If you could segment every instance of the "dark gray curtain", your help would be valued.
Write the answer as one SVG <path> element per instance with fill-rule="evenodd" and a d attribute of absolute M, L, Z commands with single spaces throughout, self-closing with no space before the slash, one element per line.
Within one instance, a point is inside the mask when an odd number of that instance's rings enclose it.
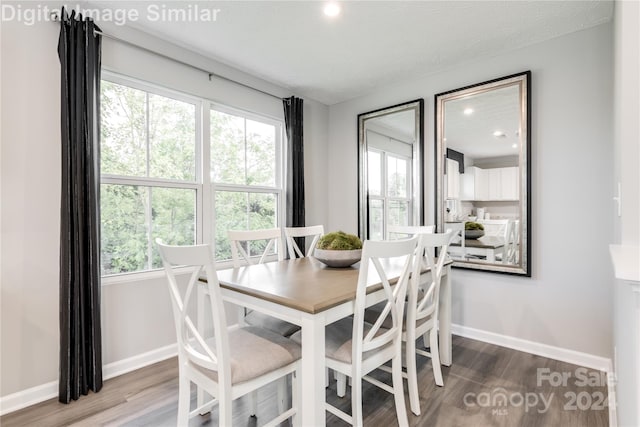
<path fill-rule="evenodd" d="M 305 205 L 304 172 L 303 129 L 303 100 L 293 96 L 283 100 L 285 122 L 287 138 L 287 147 L 286 190 L 286 226 L 291 227 L 305 226 Z M 296 242 L 300 249 L 304 251 L 304 238 L 296 238 Z"/>
<path fill-rule="evenodd" d="M 101 37 L 94 32 L 98 29 L 91 20 L 82 18 L 73 11 L 69 17 L 64 8 L 62 12 L 58 51 L 61 67 L 61 117 L 62 173 L 60 249 L 60 360 L 59 401 L 65 403 L 102 388 L 102 373 L 100 301 L 99 140 L 99 110 L 101 47 Z"/>

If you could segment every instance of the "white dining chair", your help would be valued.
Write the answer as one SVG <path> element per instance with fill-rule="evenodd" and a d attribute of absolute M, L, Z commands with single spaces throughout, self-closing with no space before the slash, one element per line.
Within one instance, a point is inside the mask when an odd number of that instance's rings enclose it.
<path fill-rule="evenodd" d="M 419 280 L 411 281 L 409 285 L 405 324 L 403 328 L 402 339 L 405 344 L 406 362 L 407 370 L 406 375 L 408 383 L 411 410 L 416 415 L 420 415 L 420 408 L 417 377 L 416 355 L 430 357 L 436 386 L 444 386 L 439 354 L 438 339 L 439 296 L 444 267 L 447 257 L 442 255 L 437 258 L 433 257 L 435 253 L 446 254 L 449 246 L 454 236 L 452 230 L 444 233 L 421 234 L 417 252 L 423 254 L 422 259 L 416 260 L 416 264 L 425 266 L 430 272 L 430 280 L 426 285 Z M 425 348 L 429 342 L 429 351 L 416 347 L 416 341 L 421 337 Z M 419 275 L 418 269 L 415 273 Z"/>
<path fill-rule="evenodd" d="M 401 427 L 408 426 L 402 376 L 402 351 L 401 340 L 403 311 L 407 288 L 418 240 L 418 236 L 408 239 L 389 241 L 365 241 L 362 251 L 353 316 L 342 319 L 327 326 L 325 331 L 326 365 L 339 373 L 351 378 L 351 416 L 326 402 L 326 410 L 354 426 L 362 426 L 363 422 L 362 381 L 365 380 L 392 394 L 394 398 L 398 423 Z M 385 292 L 385 298 L 381 303 L 383 308 L 376 322 L 369 324 L 364 321 L 367 288 L 370 283 L 381 283 Z M 391 360 L 392 386 L 366 375 Z M 403 267 L 397 283 L 393 287 L 388 280 L 390 258 L 402 258 Z M 292 338 L 297 341 L 301 339 L 299 331 Z M 390 328 L 381 327 L 387 318 Z"/>
<path fill-rule="evenodd" d="M 392 225 L 387 226 L 387 231 L 389 239 L 394 238 L 402 238 L 409 237 L 413 236 L 417 234 L 428 233 L 433 233 L 436 227 L 432 225 L 424 226 L 410 226 Z"/>
<path fill-rule="evenodd" d="M 245 230 L 228 230 L 228 236 L 232 251 L 232 259 L 234 268 L 238 268 L 243 265 L 260 264 L 267 262 L 272 248 L 277 248 L 277 260 L 280 261 L 284 260 L 284 250 L 282 242 L 282 231 L 278 228 L 271 229 Z M 288 337 L 301 328 L 298 326 L 254 310 L 246 310 L 243 308 L 244 313 L 243 320 L 245 324 L 259 326 L 266 328 L 283 336 Z M 263 241 L 264 247 L 261 254 L 252 257 L 250 248 L 253 242 Z"/>
<path fill-rule="evenodd" d="M 454 223 L 445 223 L 445 231 L 453 230 L 453 234 L 452 243 L 457 244 L 449 249 L 449 256 L 453 259 L 457 259 L 466 260 L 467 258 L 466 242 L 465 229 L 465 222 L 458 222 Z"/>
<path fill-rule="evenodd" d="M 324 235 L 324 227 L 321 225 L 314 225 L 316 226 L 294 227 L 285 227 L 284 231 L 286 240 L 289 257 L 292 259 L 298 257 L 302 258 L 306 256 L 313 256 L 317 243 L 321 236 Z M 296 242 L 295 238 L 305 238 L 307 237 L 312 237 L 312 240 L 308 250 L 304 253 Z"/>
<path fill-rule="evenodd" d="M 278 393 L 277 404 L 280 414 L 265 426 L 275 426 L 297 415 L 299 398 L 296 381 L 300 368 L 301 349 L 299 344 L 263 328 L 253 326 L 228 329 L 225 312 L 219 284 L 215 270 L 213 254 L 210 245 L 184 246 L 167 246 L 156 240 L 167 278 L 177 337 L 179 373 L 179 396 L 177 425 L 187 426 L 190 418 L 212 404 L 218 404 L 220 426 L 230 426 L 232 422 L 232 401 L 278 379 Z M 214 334 L 213 338 L 205 338 L 198 330 L 191 317 L 197 286 L 207 286 Z M 214 400 L 206 403 L 202 407 L 190 410 L 190 386 L 192 382 L 212 396 Z M 194 266 L 185 289 L 177 283 L 175 266 Z M 284 411 L 286 379 L 290 374 L 292 378 L 292 407 Z M 206 285 L 199 281 L 203 273 L 206 278 Z"/>
<path fill-rule="evenodd" d="M 437 321 L 439 313 L 439 299 L 440 287 L 447 256 L 434 257 L 436 250 L 441 254 L 445 254 L 451 241 L 455 236 L 452 230 L 445 233 L 423 233 L 419 235 L 420 239 L 416 253 L 423 255 L 416 257 L 409 286 L 402 331 L 402 340 L 405 345 L 405 360 L 406 372 L 402 374 L 408 381 L 411 412 L 420 416 L 419 395 L 418 391 L 416 355 L 430 357 L 436 385 L 444 386 L 439 355 Z M 384 307 L 379 304 L 365 310 L 365 321 L 372 322 L 377 318 Z M 430 351 L 416 347 L 416 342 L 419 338 L 423 338 L 424 348 L 428 346 Z M 421 279 L 420 272 L 426 270 L 430 271 L 425 276 L 430 278 L 425 282 Z M 389 319 L 382 327 L 390 326 Z"/>
<path fill-rule="evenodd" d="M 282 231 L 278 228 L 272 228 L 270 229 L 244 230 L 228 230 L 227 234 L 231 246 L 232 258 L 234 268 L 240 267 L 243 262 L 247 265 L 266 262 L 269 256 L 273 254 L 271 249 L 275 249 L 275 254 L 278 261 L 284 260 L 284 248 L 282 240 Z M 258 246 L 251 242 L 265 241 L 265 245 L 256 261 L 257 256 L 251 256 L 251 245 Z"/>
<path fill-rule="evenodd" d="M 513 220 L 505 219 L 493 219 L 491 220 L 479 220 L 478 222 L 484 226 L 485 236 L 501 237 L 499 238 L 503 239 L 504 244 L 501 249 L 495 256 L 496 261 L 502 263 L 508 263 L 508 257 L 514 253 L 510 245 L 510 241 L 512 229 Z"/>

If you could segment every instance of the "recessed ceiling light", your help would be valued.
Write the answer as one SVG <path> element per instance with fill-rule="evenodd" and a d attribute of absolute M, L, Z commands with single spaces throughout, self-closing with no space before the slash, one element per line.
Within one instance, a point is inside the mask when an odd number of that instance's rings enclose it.
<path fill-rule="evenodd" d="M 506 134 L 504 132 L 497 130 L 493 132 L 493 136 L 497 137 L 501 137 L 501 138 L 506 136 Z"/>
<path fill-rule="evenodd" d="M 334 17 L 338 15 L 340 13 L 341 9 L 339 4 L 334 2 L 329 2 L 331 3 L 326 4 L 324 8 L 324 14 L 330 17 Z"/>
<path fill-rule="evenodd" d="M 515 143 L 512 145 L 512 149 L 513 147 L 514 149 L 518 147 L 517 143 Z"/>
<path fill-rule="evenodd" d="M 467 108 L 462 112 L 466 115 L 470 115 L 473 114 L 474 110 L 471 108 Z"/>

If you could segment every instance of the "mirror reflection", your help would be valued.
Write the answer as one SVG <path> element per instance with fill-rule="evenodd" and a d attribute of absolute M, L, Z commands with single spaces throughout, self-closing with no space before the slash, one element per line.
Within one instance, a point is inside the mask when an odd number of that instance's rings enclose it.
<path fill-rule="evenodd" d="M 529 115 L 527 91 L 529 72 L 441 94 L 436 96 L 437 139 L 439 180 L 438 191 L 438 225 L 440 229 L 452 229 L 460 233 L 448 253 L 456 261 L 454 266 L 529 275 L 528 262 L 529 249 L 528 224 L 529 195 L 528 190 L 528 125 Z"/>
<path fill-rule="evenodd" d="M 422 178 L 421 157 L 423 142 L 422 132 L 423 114 L 423 100 L 417 100 L 395 106 L 358 115 L 359 135 L 359 222 L 360 237 L 364 239 L 379 240 L 388 238 L 389 226 L 398 225 L 420 225 L 422 218 Z"/>

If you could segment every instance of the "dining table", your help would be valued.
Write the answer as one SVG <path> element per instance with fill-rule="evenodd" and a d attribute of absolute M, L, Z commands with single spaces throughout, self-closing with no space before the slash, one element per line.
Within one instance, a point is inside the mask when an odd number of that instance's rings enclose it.
<path fill-rule="evenodd" d="M 255 310 L 300 326 L 302 337 L 301 377 L 298 386 L 301 390 L 300 411 L 294 423 L 303 426 L 326 426 L 325 401 L 325 326 L 353 314 L 359 270 L 359 263 L 347 268 L 331 268 L 312 257 L 301 258 L 232 268 L 217 271 L 222 296 L 225 301 L 247 309 Z M 439 297 L 439 326 L 440 360 L 443 365 L 450 366 L 452 358 L 451 323 L 451 261 L 445 264 Z M 367 285 L 366 305 L 371 306 L 385 299 L 383 288 L 376 274 L 370 274 L 370 281 Z M 399 277 L 402 267 L 401 260 L 390 259 L 389 263 L 391 284 Z M 430 271 L 425 270 L 420 274 L 428 276 Z M 204 319 L 198 314 L 198 323 Z M 239 312 L 238 321 L 242 322 Z"/>
<path fill-rule="evenodd" d="M 487 262 L 494 263 L 496 262 L 496 255 L 504 253 L 505 242 L 504 238 L 499 236 L 486 236 L 486 235 L 476 239 L 465 239 L 464 252 L 465 256 L 476 256 L 483 257 Z M 454 255 L 462 253 L 462 248 L 460 242 L 450 244 L 449 248 L 449 252 Z"/>

